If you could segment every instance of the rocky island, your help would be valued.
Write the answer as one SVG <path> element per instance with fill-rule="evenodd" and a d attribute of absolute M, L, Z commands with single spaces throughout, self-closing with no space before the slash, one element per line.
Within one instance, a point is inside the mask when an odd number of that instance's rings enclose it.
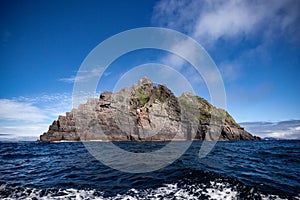
<path fill-rule="evenodd" d="M 178 98 L 164 85 L 154 85 L 150 79 L 145 77 L 136 84 L 129 88 L 125 88 L 116 93 L 108 92 L 102 92 L 99 98 L 89 98 L 86 103 L 79 105 L 78 109 L 73 109 L 64 116 L 60 116 L 49 126 L 49 130 L 40 136 L 40 141 L 63 141 L 61 140 L 74 141 L 103 140 L 122 141 L 178 140 L 260 140 L 260 138 L 252 135 L 237 124 L 227 111 L 215 107 L 204 99 L 190 93 L 184 93 Z"/>

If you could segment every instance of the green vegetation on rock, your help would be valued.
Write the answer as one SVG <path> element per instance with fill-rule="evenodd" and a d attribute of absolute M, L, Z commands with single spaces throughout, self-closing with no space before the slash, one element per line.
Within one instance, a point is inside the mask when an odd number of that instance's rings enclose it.
<path fill-rule="evenodd" d="M 240 127 L 228 112 L 222 109 L 217 108 L 212 105 L 206 100 L 205 99 L 195 95 L 189 93 L 184 93 L 180 98 L 179 96 L 178 100 L 183 109 L 187 109 L 190 110 L 195 109 L 196 106 L 198 110 L 199 108 L 199 119 L 202 124 L 206 123 L 210 123 L 212 119 L 216 122 L 232 126 Z"/>
<path fill-rule="evenodd" d="M 150 98 L 150 94 L 143 94 L 139 92 L 138 92 L 136 96 L 138 103 L 137 107 L 138 105 L 138 107 L 142 107 L 148 102 Z"/>

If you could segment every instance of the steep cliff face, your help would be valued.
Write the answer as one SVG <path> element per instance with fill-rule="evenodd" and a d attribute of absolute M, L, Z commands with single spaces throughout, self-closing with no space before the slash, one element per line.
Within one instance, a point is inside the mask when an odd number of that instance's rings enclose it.
<path fill-rule="evenodd" d="M 253 136 L 238 125 L 230 115 L 226 111 L 216 108 L 203 99 L 194 95 L 185 92 L 181 97 L 177 98 L 174 95 L 165 85 L 159 85 L 155 86 L 149 78 L 143 78 L 136 84 L 129 88 L 125 88 L 117 93 L 107 92 L 103 92 L 98 99 L 89 99 L 85 104 L 81 104 L 78 108 L 66 113 L 66 116 L 60 116 L 49 126 L 49 130 L 39 137 L 41 141 L 53 141 L 70 140 L 74 141 L 89 140 L 129 140 L 133 141 L 146 140 L 169 140 L 173 139 L 180 140 L 188 140 L 192 139 L 207 140 L 257 140 L 261 138 Z"/>

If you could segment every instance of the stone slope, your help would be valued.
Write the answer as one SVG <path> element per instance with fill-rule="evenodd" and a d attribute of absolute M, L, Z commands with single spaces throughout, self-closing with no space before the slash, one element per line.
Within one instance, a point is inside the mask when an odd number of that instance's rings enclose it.
<path fill-rule="evenodd" d="M 60 116 L 49 126 L 49 130 L 40 136 L 40 141 L 58 141 L 65 140 L 74 141 L 97 140 L 125 140 L 132 141 L 155 140 L 189 140 L 193 139 L 204 140 L 258 140 L 261 138 L 253 136 L 238 125 L 230 115 L 224 110 L 215 108 L 204 99 L 189 93 L 183 93 L 181 97 L 177 98 L 174 95 L 165 85 L 160 85 L 154 86 L 153 82 L 148 78 L 143 78 L 136 84 L 129 88 L 124 88 L 119 93 L 103 92 L 98 99 L 94 98 L 89 99 L 85 104 L 81 104 L 78 108 L 66 113 L 66 116 Z"/>

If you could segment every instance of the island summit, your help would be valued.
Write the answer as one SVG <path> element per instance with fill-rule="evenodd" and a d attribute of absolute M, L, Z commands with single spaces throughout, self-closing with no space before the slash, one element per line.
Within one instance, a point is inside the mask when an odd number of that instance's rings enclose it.
<path fill-rule="evenodd" d="M 215 107 L 206 100 L 200 97 L 190 93 L 184 93 L 178 98 L 164 85 L 158 84 L 156 87 L 149 78 L 145 77 L 129 88 L 125 88 L 116 93 L 108 92 L 102 92 L 99 98 L 89 98 L 86 103 L 79 105 L 77 109 L 73 109 L 64 116 L 60 116 L 49 126 L 49 130 L 40 136 L 40 141 L 88 141 L 92 140 L 129 141 L 158 141 L 181 140 L 260 140 L 260 138 L 249 133 L 234 120 L 227 111 Z"/>

